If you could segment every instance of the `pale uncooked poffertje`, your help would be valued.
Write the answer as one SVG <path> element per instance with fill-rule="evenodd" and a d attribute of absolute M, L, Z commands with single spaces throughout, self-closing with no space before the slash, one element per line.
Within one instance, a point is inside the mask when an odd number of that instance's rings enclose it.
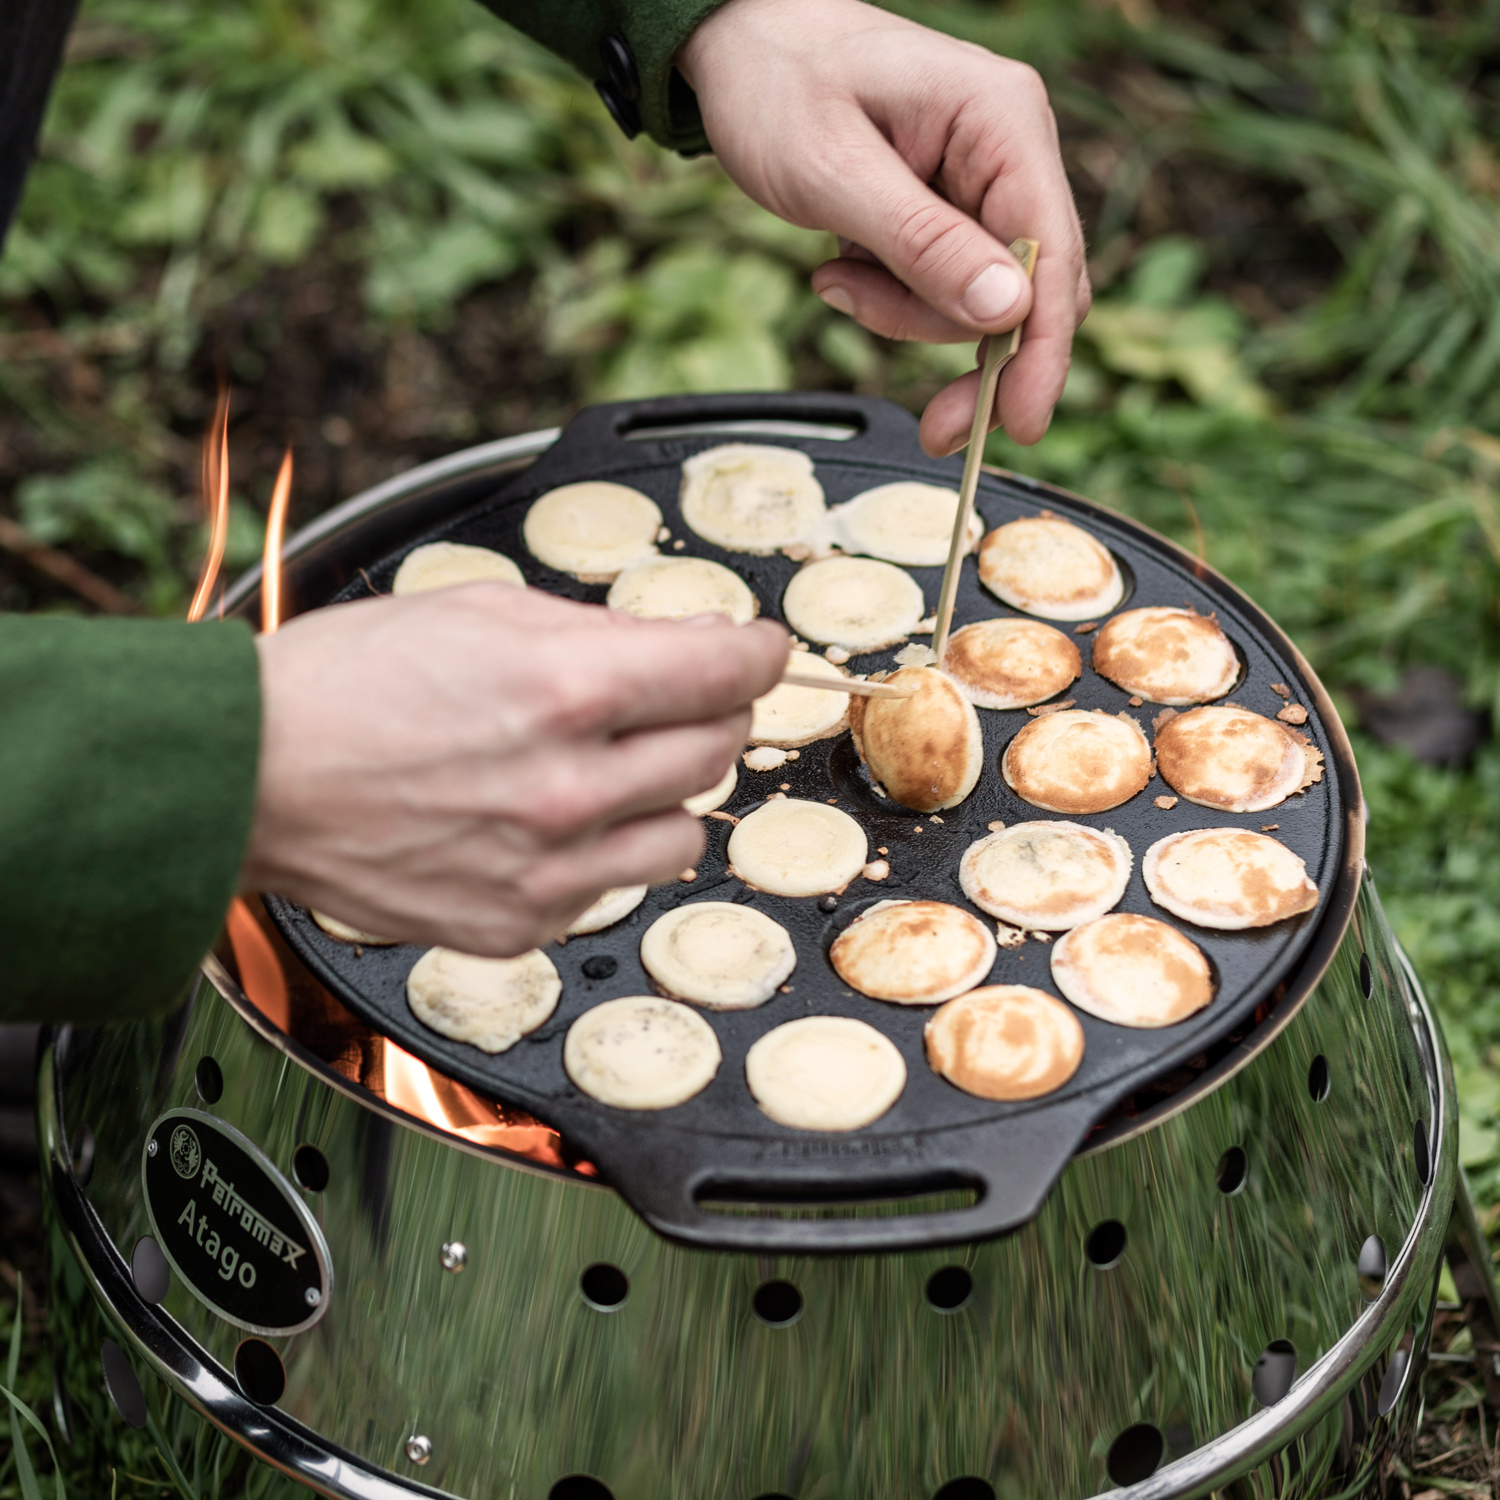
<path fill-rule="evenodd" d="M 824 526 L 826 515 L 823 488 L 814 476 L 813 460 L 798 450 L 767 445 L 727 444 L 706 450 L 684 461 L 681 489 L 682 520 L 699 536 L 727 550 L 767 555 L 810 539 Z"/>
<path fill-rule="evenodd" d="M 1036 988 L 1020 985 L 999 985 L 976 989 L 944 1004 L 926 1023 L 923 1036 L 931 1068 L 963 1091 L 984 1099 L 1024 1102 L 1056 1091 L 1076 1073 L 1085 1051 L 1084 1031 L 1073 1012 L 1056 998 Z"/>
<path fill-rule="evenodd" d="M 848 814 L 823 802 L 808 802 L 794 796 L 776 796 L 740 819 L 729 839 L 729 870 L 747 884 L 773 895 L 821 895 L 826 891 L 840 891 L 863 869 L 869 853 L 863 830 Z"/>
<path fill-rule="evenodd" d="M 922 590 L 908 574 L 892 564 L 868 558 L 832 557 L 806 565 L 794 575 L 782 598 L 785 621 L 798 635 L 821 644 L 838 646 L 852 653 L 864 653 L 895 644 L 915 631 L 926 610 Z"/>
<path fill-rule="evenodd" d="M 847 722 L 848 696 L 842 692 L 801 687 L 793 684 L 780 684 L 754 702 L 749 739 L 752 744 L 776 746 L 784 749 L 795 748 L 839 732 Z M 842 682 L 846 675 L 837 666 L 810 652 L 796 652 L 788 664 L 800 673 Z"/>
<path fill-rule="evenodd" d="M 1203 952 L 1177 929 L 1155 918 L 1129 913 L 1114 913 L 1073 929 L 1053 946 L 1051 961 L 1052 978 L 1063 995 L 1080 1009 L 1107 1022 L 1134 1028 L 1158 1028 L 1176 1024 L 1207 1006 L 1213 997 L 1215 984 L 1211 968 Z"/>
<path fill-rule="evenodd" d="M 749 623 L 759 612 L 758 600 L 744 581 L 727 568 L 706 558 L 657 557 L 635 564 L 621 572 L 610 589 L 606 602 L 608 607 L 643 618 L 684 619 L 698 615 L 723 614 L 737 624 Z"/>
<path fill-rule="evenodd" d="M 968 624 L 950 636 L 942 666 L 971 703 L 981 708 L 1009 710 L 1041 703 L 1065 690 L 1081 673 L 1081 654 L 1073 640 L 1052 627 L 1030 619 L 1000 618 Z"/>
<path fill-rule="evenodd" d="M 620 921 L 637 908 L 644 899 L 648 889 L 646 884 L 606 890 L 583 912 L 570 923 L 566 930 L 566 936 L 585 935 L 599 931 Z"/>
<path fill-rule="evenodd" d="M 1317 886 L 1307 875 L 1305 862 L 1289 848 L 1264 834 L 1240 828 L 1190 830 L 1163 838 L 1150 847 L 1143 859 L 1143 878 L 1153 901 L 1181 919 L 1209 928 L 1235 930 L 1264 927 L 1316 908 L 1319 895 Z"/>
<path fill-rule="evenodd" d="M 850 702 L 849 717 L 859 751 L 872 775 L 892 800 L 915 811 L 927 813 L 954 807 L 972 793 L 984 764 L 982 733 L 974 707 L 947 676 L 929 667 L 902 668 L 886 680 L 893 685 L 916 689 L 912 696 L 904 698 L 861 698 Z"/>
<path fill-rule="evenodd" d="M 868 1126 L 887 1112 L 904 1090 L 907 1075 L 904 1060 L 895 1045 L 874 1027 L 850 1017 L 810 1016 L 786 1023 L 761 1036 L 749 1049 L 745 1065 L 747 1085 L 762 1111 L 780 1124 L 809 1131 L 844 1132 Z"/>
<path fill-rule="evenodd" d="M 610 581 L 624 569 L 653 555 L 663 516 L 654 501 L 634 488 L 607 481 L 584 481 L 555 488 L 538 498 L 528 510 L 522 533 L 529 551 L 544 565 L 589 581 Z"/>
<path fill-rule="evenodd" d="M 1161 776 L 1178 794 L 1200 805 L 1235 812 L 1265 811 L 1322 778 L 1322 755 L 1303 736 L 1272 719 L 1235 706 L 1207 706 L 1159 720 L 1155 738 L 1156 763 Z"/>
<path fill-rule="evenodd" d="M 751 887 L 791 898 L 840 891 L 862 872 L 868 857 L 867 836 L 851 816 L 829 804 L 781 797 L 770 800 L 741 819 L 728 840 L 727 851 L 731 872 Z"/>
<path fill-rule="evenodd" d="M 1126 713 L 1116 716 L 1097 710 L 1064 710 L 1042 716 L 1025 725 L 1010 742 L 1002 756 L 1001 767 L 1006 781 L 1023 799 L 1046 810 L 1071 815 L 1096 813 L 1114 808 L 1142 791 L 1152 776 L 1151 751 L 1140 725 Z"/>
<path fill-rule="evenodd" d="M 421 1023 L 455 1041 L 469 1043 L 489 1054 L 503 1053 L 524 1036 L 537 1029 L 552 1015 L 562 991 L 562 981 L 551 961 L 537 949 L 506 959 L 477 957 L 435 947 L 422 955 L 407 977 L 406 994 L 409 1008 Z"/>
<path fill-rule="evenodd" d="M 830 511 L 833 538 L 847 551 L 909 566 L 943 566 L 947 561 L 959 498 L 958 491 L 915 481 L 896 481 L 867 490 Z M 967 549 L 972 551 L 982 533 L 982 521 L 971 513 Z"/>
<path fill-rule="evenodd" d="M 959 907 L 932 900 L 882 901 L 862 914 L 833 941 L 829 958 L 838 975 L 853 988 L 873 998 L 901 1004 L 928 1005 L 947 1000 L 980 984 L 993 966 L 998 946 L 987 925 Z"/>
<path fill-rule="evenodd" d="M 643 967 L 668 995 L 716 1010 L 750 1009 L 765 1003 L 790 976 L 796 964 L 796 950 L 787 930 L 765 914 L 732 902 L 705 901 L 681 906 L 659 917 L 641 938 L 640 953 Z"/>
<path fill-rule="evenodd" d="M 1152 702 L 1178 706 L 1206 702 L 1230 692 L 1239 676 L 1239 663 L 1234 648 L 1214 618 L 1181 608 L 1150 606 L 1122 612 L 1105 623 L 1093 641 L 1092 662 L 1095 671 L 1129 693 Z"/>
<path fill-rule="evenodd" d="M 378 936 L 350 925 L 319 911 L 310 909 L 310 913 L 318 926 L 330 936 L 340 941 L 363 946 L 394 946 L 398 940 Z"/>
<path fill-rule="evenodd" d="M 725 774 L 718 783 L 705 791 L 685 799 L 682 805 L 687 812 L 696 817 L 702 817 L 720 807 L 735 791 L 738 779 L 738 768 L 732 761 Z"/>
<path fill-rule="evenodd" d="M 988 533 L 981 544 L 978 567 L 981 582 L 1008 605 L 1043 618 L 1069 621 L 1086 620 L 1107 613 L 1119 603 L 1125 590 L 1122 575 L 1111 553 L 1089 533 L 1061 518 L 1045 514 L 1008 523 Z"/>
<path fill-rule="evenodd" d="M 652 996 L 631 996 L 608 1001 L 586 1012 L 571 1025 L 564 1042 L 563 1063 L 570 1080 L 583 1092 L 606 1105 L 629 1110 L 658 1110 L 678 1106 L 702 1091 L 715 1077 L 723 1056 L 712 1026 L 686 1005 Z"/>
<path fill-rule="evenodd" d="M 1017 824 L 978 840 L 967 849 L 960 862 L 960 883 L 966 897 L 983 911 L 1017 927 L 1051 932 L 1067 930 L 1106 914 L 1123 898 L 1134 861 L 1127 841 L 1110 830 L 1101 831 L 1068 821 L 1034 821 Z"/>
<path fill-rule="evenodd" d="M 394 578 L 391 592 L 395 595 L 422 593 L 479 581 L 494 581 L 525 587 L 523 575 L 513 560 L 500 553 L 484 547 L 441 541 L 418 546 L 403 560 Z"/>

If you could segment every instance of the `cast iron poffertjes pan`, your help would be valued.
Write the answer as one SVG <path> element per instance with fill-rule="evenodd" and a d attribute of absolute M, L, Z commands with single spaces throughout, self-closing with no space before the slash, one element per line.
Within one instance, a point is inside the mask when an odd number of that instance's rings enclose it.
<path fill-rule="evenodd" d="M 936 822 L 877 796 L 847 733 L 802 747 L 799 759 L 767 775 L 742 768 L 724 812 L 747 815 L 785 783 L 790 797 L 836 801 L 866 828 L 871 856 L 884 845 L 891 873 L 882 884 L 858 878 L 837 900 L 780 898 L 745 887 L 726 868 L 727 821 L 706 820 L 708 846 L 695 880 L 653 889 L 637 912 L 612 928 L 547 948 L 564 981 L 559 1007 L 545 1026 L 496 1057 L 445 1038 L 417 1022 L 405 1002 L 405 979 L 423 950 L 414 946 L 357 949 L 327 936 L 302 908 L 270 896 L 268 909 L 295 951 L 350 1009 L 424 1062 L 488 1096 L 525 1109 L 556 1128 L 658 1230 L 681 1241 L 715 1247 L 779 1252 L 897 1250 L 992 1236 L 1028 1222 L 1091 1125 L 1131 1092 L 1248 1025 L 1254 1012 L 1301 964 L 1339 875 L 1347 794 L 1316 706 L 1318 695 L 1284 636 L 1239 593 L 1164 540 L 1123 518 L 1028 479 L 984 474 L 977 505 L 987 529 L 1046 507 L 1082 526 L 1114 551 L 1127 583 L 1120 609 L 1156 603 L 1215 613 L 1243 660 L 1242 679 L 1225 700 L 1271 716 L 1285 705 L 1273 682 L 1310 710 L 1304 731 L 1325 756 L 1324 779 L 1270 811 L 1236 816 L 1182 801 L 1165 811 L 1153 799 L 1171 791 L 1157 778 L 1126 805 L 1075 821 L 1116 831 L 1131 844 L 1135 869 L 1118 910 L 1151 914 L 1184 929 L 1208 956 L 1218 983 L 1213 1003 L 1184 1022 L 1154 1031 L 1123 1028 L 1080 1013 L 1087 1049 L 1079 1072 L 1057 1092 L 1030 1103 L 994 1103 L 963 1093 L 930 1070 L 922 1030 L 933 1009 L 880 1003 L 848 989 L 826 957 L 834 936 L 877 900 L 933 898 L 971 910 L 957 880 L 961 854 L 991 825 L 1052 817 L 1011 792 L 997 766 L 1003 747 L 1029 719 L 1026 713 L 981 710 L 985 767 L 974 793 Z M 521 526 L 531 501 L 556 485 L 605 478 L 635 487 L 656 500 L 682 556 L 711 557 L 743 576 L 773 620 L 798 562 L 719 550 L 683 525 L 677 504 L 682 460 L 719 442 L 763 440 L 809 453 L 830 506 L 899 478 L 957 486 L 961 460 L 923 457 L 911 415 L 884 401 L 832 395 L 680 397 L 597 407 L 579 413 L 548 452 L 489 497 L 372 565 L 332 603 L 388 590 L 401 558 L 415 546 L 441 539 L 493 548 L 517 561 L 531 587 L 599 604 L 608 590 L 544 568 L 526 551 Z M 701 900 L 745 902 L 784 925 L 798 949 L 789 989 L 755 1010 L 702 1013 L 718 1035 L 724 1059 L 711 1085 L 678 1108 L 633 1112 L 602 1105 L 577 1090 L 562 1067 L 563 1036 L 579 1015 L 608 998 L 653 992 L 637 953 L 642 932 L 667 909 Z M 851 1016 L 874 1025 L 900 1048 L 909 1074 L 904 1094 L 876 1124 L 844 1135 L 781 1127 L 759 1111 L 744 1081 L 749 1045 L 775 1026 L 812 1013 Z M 1199 827 L 1266 825 L 1304 860 L 1321 893 L 1317 911 L 1258 931 L 1220 932 L 1188 926 L 1151 903 L 1139 873 L 1146 848 L 1166 834 Z M 970 1207 L 839 1216 L 747 1211 L 749 1206 L 892 1200 L 972 1188 Z M 1073 634 L 1085 657 L 1083 677 L 1065 692 L 1081 708 L 1133 713 L 1149 734 L 1159 705 L 1138 706 L 1087 666 L 1090 634 Z M 987 983 L 1025 983 L 1052 992 L 1048 942 L 1000 950 Z M 954 624 L 1016 614 L 980 586 L 973 556 L 965 560 Z M 696 423 L 753 422 L 780 419 L 780 433 L 680 431 Z M 849 438 L 786 435 L 788 422 L 846 425 Z M 853 658 L 853 674 L 891 668 L 894 648 Z M 909 569 L 935 607 L 942 568 Z"/>

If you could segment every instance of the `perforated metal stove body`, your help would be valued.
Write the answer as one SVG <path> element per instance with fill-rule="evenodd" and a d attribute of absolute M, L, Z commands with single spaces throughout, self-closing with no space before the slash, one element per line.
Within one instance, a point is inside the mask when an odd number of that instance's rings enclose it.
<path fill-rule="evenodd" d="M 467 1113 L 462 1092 L 421 1082 L 380 1032 L 347 1010 L 296 957 L 258 905 L 241 909 L 183 1007 L 167 1021 L 52 1035 L 40 1061 L 40 1121 L 50 1213 L 122 1351 L 110 1390 L 128 1408 L 132 1381 L 158 1382 L 262 1458 L 331 1497 L 459 1496 L 469 1500 L 856 1500 L 1088 1497 L 1123 1484 L 1130 1497 L 1315 1495 L 1358 1486 L 1400 1423 L 1412 1421 L 1445 1246 L 1467 1294 L 1498 1311 L 1457 1161 L 1452 1081 L 1440 1032 L 1388 929 L 1363 864 L 1362 806 L 1348 745 L 1337 732 L 1331 764 L 1348 807 L 1338 888 L 1290 979 L 1233 1037 L 1142 1088 L 1098 1122 L 1029 1221 L 1011 1234 L 833 1255 L 820 1225 L 957 1213 L 966 1200 L 958 1188 L 885 1203 L 725 1208 L 733 1249 L 689 1245 L 653 1229 L 554 1132 L 518 1112 Z M 543 432 L 455 455 L 354 499 L 292 540 L 286 566 L 293 600 L 325 600 L 361 565 L 469 506 L 550 447 Z M 241 1148 L 238 1188 L 254 1221 L 307 1240 L 271 1314 L 263 1236 L 243 1304 L 244 1261 L 190 1269 L 205 1240 L 161 1221 L 170 1169 Z M 658 424 L 769 434 L 858 426 L 860 402 L 802 397 L 652 403 L 641 409 Z M 273 1395 L 254 1363 L 261 1343 L 278 1355 L 286 1386 Z M 778 1226 L 762 1251 L 747 1247 L 746 1219 Z M 231 608 L 254 604 L 254 576 L 233 591 Z M 140 1247 L 161 1238 L 175 1271 Z"/>

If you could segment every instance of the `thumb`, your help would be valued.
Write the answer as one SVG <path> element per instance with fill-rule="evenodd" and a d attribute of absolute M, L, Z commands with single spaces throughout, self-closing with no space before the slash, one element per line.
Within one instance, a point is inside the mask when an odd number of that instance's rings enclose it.
<path fill-rule="evenodd" d="M 1021 324 L 1030 309 L 1032 294 L 1029 281 L 1010 250 L 970 216 L 949 203 L 918 178 L 897 151 L 872 127 L 858 151 L 841 158 L 842 169 L 823 203 L 823 221 L 834 232 L 867 248 L 902 282 L 933 309 L 975 334 L 1002 332 Z"/>

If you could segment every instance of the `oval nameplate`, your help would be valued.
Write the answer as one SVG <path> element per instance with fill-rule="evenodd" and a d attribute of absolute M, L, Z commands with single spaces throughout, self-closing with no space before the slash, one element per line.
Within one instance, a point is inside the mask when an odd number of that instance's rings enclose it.
<path fill-rule="evenodd" d="M 294 1189 L 249 1138 L 214 1117 L 197 1110 L 183 1108 L 166 1111 L 152 1125 L 143 1148 L 142 1177 L 146 1207 L 156 1239 L 175 1273 L 203 1303 L 225 1320 L 248 1331 L 273 1336 L 293 1335 L 312 1326 L 325 1313 L 334 1286 L 327 1241 Z"/>

